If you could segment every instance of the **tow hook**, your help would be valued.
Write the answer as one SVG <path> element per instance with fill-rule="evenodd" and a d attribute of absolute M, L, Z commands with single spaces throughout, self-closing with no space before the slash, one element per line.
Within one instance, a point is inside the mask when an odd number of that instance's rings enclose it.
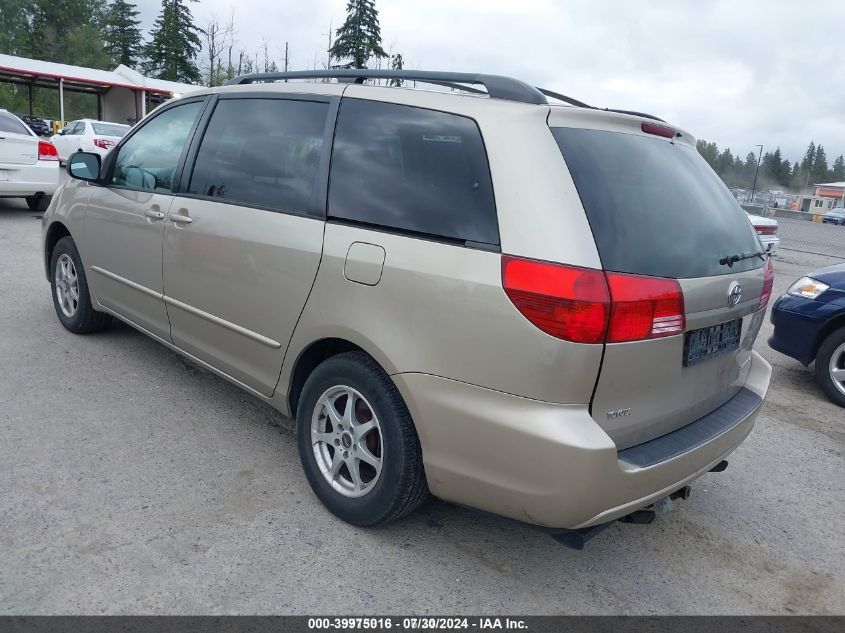
<path fill-rule="evenodd" d="M 657 516 L 667 513 L 672 510 L 674 501 L 689 499 L 692 488 L 688 485 L 682 487 L 663 498 L 658 500 L 646 507 L 635 511 L 618 519 L 622 523 L 644 525 L 652 523 Z M 611 522 L 574 530 L 564 530 L 550 534 L 556 541 L 576 550 L 583 549 L 587 541 L 613 523 Z M 717 465 L 714 469 L 721 467 L 722 471 L 727 465 L 726 461 Z"/>

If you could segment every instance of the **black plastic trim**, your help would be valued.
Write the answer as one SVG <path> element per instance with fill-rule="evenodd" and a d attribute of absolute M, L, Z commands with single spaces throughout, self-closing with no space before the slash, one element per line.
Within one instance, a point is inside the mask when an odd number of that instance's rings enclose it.
<path fill-rule="evenodd" d="M 649 467 L 682 455 L 714 439 L 738 425 L 761 406 L 762 400 L 760 396 L 746 388 L 742 388 L 736 395 L 714 411 L 681 428 L 647 442 L 619 451 L 617 455 L 619 460 L 631 465 L 643 468 Z"/>

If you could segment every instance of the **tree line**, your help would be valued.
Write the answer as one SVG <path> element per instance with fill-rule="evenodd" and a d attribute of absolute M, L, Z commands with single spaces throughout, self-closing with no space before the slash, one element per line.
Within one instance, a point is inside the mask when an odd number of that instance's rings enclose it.
<path fill-rule="evenodd" d="M 759 172 L 757 176 L 757 190 L 772 189 L 780 189 L 797 193 L 809 189 L 816 183 L 845 181 L 845 159 L 841 153 L 829 167 L 826 151 L 821 144 L 817 145 L 811 141 L 802 160 L 792 163 L 784 158 L 779 147 L 763 154 L 749 152 L 744 161 L 739 155 L 734 156 L 728 148 L 720 152 L 716 143 L 703 140 L 697 140 L 697 149 L 702 156 L 729 187 L 748 189 L 752 188 L 759 159 Z"/>
<path fill-rule="evenodd" d="M 265 38 L 259 51 L 236 48 L 236 29 L 233 10 L 228 21 L 223 24 L 214 16 L 200 27 L 191 13 L 191 5 L 198 0 L 163 0 L 155 23 L 146 35 L 142 32 L 137 5 L 126 0 L 0 0 L 0 53 L 87 67 L 111 70 L 120 63 L 155 78 L 198 85 L 219 85 L 236 75 L 289 69 L 289 46 L 285 43 L 284 58 L 277 62 Z M 365 68 L 369 63 L 380 67 L 384 62 L 392 69 L 403 69 L 404 61 L 400 53 L 391 54 L 384 49 L 375 0 L 348 0 L 344 22 L 339 29 L 329 32 L 323 68 Z M 66 114 L 75 117 L 96 115 L 96 103 L 90 95 L 68 93 L 65 98 Z M 28 108 L 26 89 L 5 84 L 0 86 L 0 107 L 22 112 Z M 50 117 L 56 115 L 58 98 L 54 90 L 35 90 L 35 113 Z M 316 55 L 312 67 L 318 68 Z"/>

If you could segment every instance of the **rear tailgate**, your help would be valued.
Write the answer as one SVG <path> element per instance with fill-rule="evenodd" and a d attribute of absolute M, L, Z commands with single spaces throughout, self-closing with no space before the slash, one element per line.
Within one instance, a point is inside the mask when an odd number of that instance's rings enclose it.
<path fill-rule="evenodd" d="M 638 340 L 607 344 L 591 407 L 592 415 L 621 449 L 654 439 L 702 417 L 735 396 L 744 385 L 750 368 L 751 349 L 765 313 L 759 308 L 764 288 L 764 258 L 750 257 L 729 265 L 719 263 L 722 258 L 761 251 L 760 243 L 743 210 L 683 134 L 657 128 L 659 135 L 644 132 L 655 124 L 635 117 L 609 115 L 604 130 L 598 116 L 589 122 L 591 129 L 550 118 L 551 127 L 580 195 L 605 270 L 632 275 L 635 279 L 668 278 L 683 294 L 684 331 L 654 314 L 650 332 Z"/>

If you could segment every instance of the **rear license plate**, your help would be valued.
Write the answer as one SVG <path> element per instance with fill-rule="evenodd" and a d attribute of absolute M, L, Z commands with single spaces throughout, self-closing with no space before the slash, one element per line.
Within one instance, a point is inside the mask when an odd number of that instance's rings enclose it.
<path fill-rule="evenodd" d="M 742 319 L 735 320 L 696 330 L 686 333 L 684 341 L 684 357 L 683 362 L 684 366 L 690 366 L 718 355 L 738 348 L 740 339 Z"/>

